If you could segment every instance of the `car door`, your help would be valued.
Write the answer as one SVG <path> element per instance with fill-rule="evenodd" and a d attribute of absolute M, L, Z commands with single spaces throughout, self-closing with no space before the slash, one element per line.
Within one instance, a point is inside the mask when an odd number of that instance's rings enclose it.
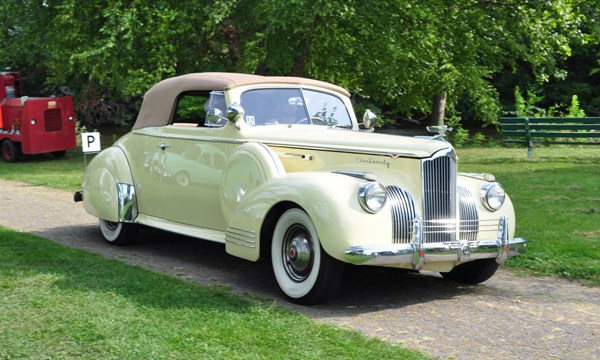
<path fill-rule="evenodd" d="M 124 139 L 122 147 L 127 154 L 131 168 L 136 190 L 138 209 L 139 213 L 155 217 L 162 218 L 164 215 L 162 204 L 164 200 L 162 193 L 163 178 L 166 172 L 165 153 L 161 147 L 162 141 L 162 127 L 150 127 L 132 131 L 131 135 Z"/>
<path fill-rule="evenodd" d="M 177 118 L 177 114 L 184 111 L 176 109 L 176 119 L 171 125 L 164 127 L 161 136 L 161 143 L 164 148 L 161 155 L 165 165 L 165 174 L 161 177 L 163 218 L 178 223 L 217 230 L 225 230 L 226 226 L 220 206 L 220 200 L 221 194 L 220 185 L 227 159 L 233 150 L 233 127 L 225 121 L 214 123 L 207 121 L 205 116 L 206 110 L 203 103 L 202 115 L 191 121 L 183 122 L 181 118 Z M 213 98 L 208 100 L 200 94 L 189 94 L 182 97 L 179 103 L 185 102 L 189 107 L 192 102 L 216 103 Z M 192 97 L 196 98 L 191 100 L 185 97 Z M 222 94 L 217 94 L 213 96 L 222 96 Z M 193 108 L 198 108 L 196 103 Z"/>

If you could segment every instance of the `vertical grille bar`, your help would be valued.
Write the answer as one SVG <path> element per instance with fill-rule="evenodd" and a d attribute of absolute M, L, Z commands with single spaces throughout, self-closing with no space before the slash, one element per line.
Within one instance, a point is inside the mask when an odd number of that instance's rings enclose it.
<path fill-rule="evenodd" d="M 468 189 L 459 186 L 457 189 L 459 197 L 460 226 L 459 231 L 460 240 L 466 240 L 473 241 L 477 240 L 477 236 L 479 229 L 479 218 L 477 210 L 476 199 Z"/>
<path fill-rule="evenodd" d="M 446 154 L 432 159 L 424 160 L 422 165 L 423 179 L 423 209 L 424 231 L 424 243 L 443 242 L 456 241 L 456 163 L 454 158 L 448 154 Z"/>
<path fill-rule="evenodd" d="M 410 194 L 398 187 L 392 186 L 387 186 L 386 190 L 388 197 L 388 202 L 390 206 L 392 214 L 393 234 L 393 242 L 398 244 L 405 243 L 410 243 L 412 239 L 412 225 L 413 221 L 416 217 L 416 209 L 414 201 Z"/>

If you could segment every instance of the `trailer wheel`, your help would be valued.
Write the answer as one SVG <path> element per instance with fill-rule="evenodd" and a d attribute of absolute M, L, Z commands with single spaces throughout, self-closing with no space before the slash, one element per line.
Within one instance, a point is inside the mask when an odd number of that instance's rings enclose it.
<path fill-rule="evenodd" d="M 10 140 L 7 139 L 3 141 L 2 146 L 2 156 L 4 160 L 5 161 L 11 163 L 17 162 L 21 155 L 21 149 L 19 144 L 14 143 Z"/>

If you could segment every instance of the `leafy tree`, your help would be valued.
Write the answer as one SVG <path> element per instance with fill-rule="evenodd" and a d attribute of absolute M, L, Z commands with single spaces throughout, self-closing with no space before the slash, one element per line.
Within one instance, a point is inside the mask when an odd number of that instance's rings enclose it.
<path fill-rule="evenodd" d="M 351 90 L 359 104 L 375 104 L 393 117 L 413 118 L 429 115 L 432 122 L 442 122 L 446 113 L 454 116 L 460 111 L 468 112 L 481 121 L 494 122 L 499 112 L 498 93 L 494 85 L 498 75 L 507 71 L 526 73 L 541 83 L 565 74 L 558 69 L 572 52 L 574 43 L 587 51 L 593 33 L 598 38 L 597 25 L 593 25 L 598 15 L 598 0 L 552 0 L 422 0 L 347 1 L 313 0 L 218 0 L 190 1 L 158 0 L 150 2 L 141 0 L 4 0 L 0 5 L 0 29 L 4 29 L 0 38 L 0 57 L 6 63 L 38 78 L 45 78 L 49 88 L 69 83 L 77 96 L 80 112 L 92 114 L 115 104 L 135 104 L 151 85 L 163 78 L 195 71 L 233 71 L 275 75 L 292 75 L 316 78 L 337 83 Z M 510 96 L 515 85 L 514 80 L 505 92 Z"/>

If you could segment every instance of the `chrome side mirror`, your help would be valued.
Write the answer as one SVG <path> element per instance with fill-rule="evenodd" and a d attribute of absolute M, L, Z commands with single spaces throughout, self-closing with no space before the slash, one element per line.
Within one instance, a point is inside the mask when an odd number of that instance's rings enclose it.
<path fill-rule="evenodd" d="M 237 103 L 233 103 L 228 107 L 227 112 L 227 119 L 233 123 L 236 124 L 241 121 L 244 117 L 244 111 L 243 107 L 239 104 Z"/>
<path fill-rule="evenodd" d="M 227 120 L 227 119 L 223 114 L 223 113 L 220 109 L 216 108 L 211 108 L 208 110 L 207 117 L 208 121 L 212 123 L 216 124 L 223 120 Z"/>
<path fill-rule="evenodd" d="M 371 130 L 373 129 L 375 125 L 377 120 L 377 116 L 370 110 L 366 108 L 364 115 L 363 114 L 362 124 L 359 124 L 367 130 Z"/>

